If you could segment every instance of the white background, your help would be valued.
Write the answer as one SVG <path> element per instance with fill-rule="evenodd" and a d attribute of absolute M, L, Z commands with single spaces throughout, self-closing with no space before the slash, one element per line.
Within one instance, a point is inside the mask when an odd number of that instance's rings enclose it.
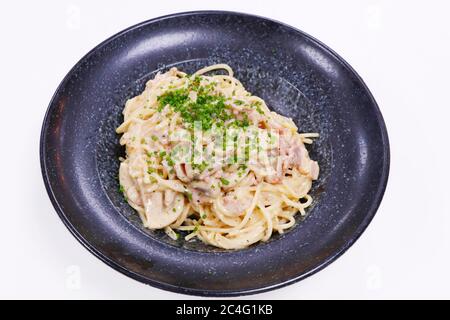
<path fill-rule="evenodd" d="M 353 66 L 365 81 L 377 100 L 387 125 L 391 146 L 391 171 L 388 186 L 381 206 L 371 225 L 353 247 L 326 269 L 299 283 L 267 293 L 248 297 L 262 299 L 357 298 L 450 298 L 450 169 L 450 80 L 450 5 L 445 1 L 247 1 L 240 0 L 213 1 L 79 1 L 2 1 L 0 11 L 1 55 L 0 64 L 0 96 L 2 147 L 0 185 L 1 204 L 0 237 L 0 298 L 100 298 L 175 299 L 188 297 L 153 288 L 134 281 L 115 271 L 93 256 L 76 241 L 60 221 L 47 196 L 41 176 L 38 149 L 41 124 L 49 101 L 57 86 L 67 72 L 84 54 L 106 38 L 127 27 L 145 20 L 170 13 L 201 9 L 222 9 L 246 12 L 274 18 L 301 29 L 329 45 Z"/>

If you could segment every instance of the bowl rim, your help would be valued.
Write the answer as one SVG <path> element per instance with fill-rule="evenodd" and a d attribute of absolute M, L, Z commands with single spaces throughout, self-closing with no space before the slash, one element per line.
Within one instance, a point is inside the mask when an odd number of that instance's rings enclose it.
<path fill-rule="evenodd" d="M 140 22 L 116 33 L 100 43 L 79 59 L 61 81 L 52 97 L 45 113 L 41 130 L 39 148 L 41 171 L 46 190 L 54 208 L 63 223 L 76 239 L 90 252 L 99 259 L 115 270 L 131 278 L 147 285 L 177 293 L 199 296 L 222 297 L 229 297 L 256 294 L 265 292 L 286 286 L 300 281 L 314 274 L 323 269 L 343 255 L 359 238 L 373 219 L 380 205 L 387 186 L 390 169 L 390 145 L 386 125 L 378 105 L 368 87 L 359 75 L 340 55 L 323 43 L 310 35 L 292 26 L 277 20 L 258 15 L 243 12 L 220 10 L 196 10 L 170 14 L 161 16 Z M 176 286 L 150 279 L 123 267 L 99 251 L 86 240 L 70 222 L 66 217 L 64 212 L 57 200 L 54 190 L 52 190 L 46 160 L 47 153 L 45 148 L 46 142 L 45 132 L 48 127 L 50 115 L 53 111 L 56 98 L 59 92 L 82 62 L 94 53 L 115 39 L 131 31 L 146 25 L 169 19 L 195 15 L 232 15 L 255 18 L 275 23 L 289 29 L 311 41 L 332 56 L 358 80 L 367 94 L 374 109 L 381 133 L 383 153 L 383 167 L 377 191 L 373 198 L 372 204 L 365 217 L 349 240 L 341 247 L 315 267 L 291 279 L 275 284 L 251 289 L 235 290 L 210 290 Z"/>

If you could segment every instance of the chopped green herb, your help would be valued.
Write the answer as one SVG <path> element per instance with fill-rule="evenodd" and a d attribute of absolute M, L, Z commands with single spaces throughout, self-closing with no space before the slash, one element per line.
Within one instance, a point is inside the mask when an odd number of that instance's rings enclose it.
<path fill-rule="evenodd" d="M 233 126 L 242 128 L 247 127 L 250 125 L 249 119 L 247 113 L 241 113 L 241 115 L 242 119 L 236 119 L 232 124 Z"/>
<path fill-rule="evenodd" d="M 201 164 L 194 164 L 192 165 L 193 169 L 197 169 L 201 172 L 202 172 L 208 167 L 208 163 L 204 161 L 203 160 Z"/>
<path fill-rule="evenodd" d="M 127 196 L 125 194 L 125 190 L 123 186 L 121 185 L 119 185 L 119 192 L 123 194 L 125 202 L 128 202 Z"/>
<path fill-rule="evenodd" d="M 231 118 L 229 107 L 225 105 L 225 98 L 221 95 L 216 94 L 212 91 L 215 84 L 212 83 L 205 86 L 200 86 L 200 77 L 194 76 L 193 80 L 190 81 L 188 88 L 183 88 L 169 91 L 158 97 L 159 106 L 158 111 L 161 111 L 167 104 L 175 111 L 180 113 L 182 119 L 192 126 L 196 122 L 200 122 L 203 129 L 207 130 L 211 128 L 214 123 L 219 124 Z M 189 97 L 189 91 L 197 91 L 197 97 L 195 101 L 191 100 Z"/>
<path fill-rule="evenodd" d="M 264 112 L 261 108 L 262 103 L 259 101 L 254 102 L 251 106 L 254 108 L 256 108 L 256 111 L 261 114 L 264 114 Z"/>
<path fill-rule="evenodd" d="M 158 139 L 158 137 L 154 135 L 152 135 L 151 138 L 153 141 L 157 141 Z"/>
<path fill-rule="evenodd" d="M 168 165 L 173 167 L 175 164 L 175 163 L 172 158 L 168 155 L 166 156 L 166 160 L 168 164 Z"/>
<path fill-rule="evenodd" d="M 263 114 L 264 114 L 264 113 L 260 106 L 258 106 L 260 105 L 256 106 L 256 109 L 258 113 Z"/>
<path fill-rule="evenodd" d="M 228 180 L 224 178 L 220 178 L 221 183 L 224 185 L 229 185 L 229 181 Z"/>

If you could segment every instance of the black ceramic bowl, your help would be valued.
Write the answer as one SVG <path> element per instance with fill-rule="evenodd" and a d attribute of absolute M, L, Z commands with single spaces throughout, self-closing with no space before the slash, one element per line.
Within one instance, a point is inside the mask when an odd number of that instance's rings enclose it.
<path fill-rule="evenodd" d="M 231 12 L 190 12 L 171 15 L 147 21 L 120 32 L 99 45 L 81 59 L 62 81 L 50 104 L 44 120 L 40 145 L 42 173 L 51 200 L 62 221 L 84 246 L 108 265 L 133 278 L 163 289 L 196 295 L 227 296 L 261 292 L 299 281 L 324 267 L 341 255 L 361 234 L 373 217 L 380 202 L 387 182 L 389 167 L 389 153 L 388 138 L 382 117 L 374 99 L 360 77 L 342 58 L 314 38 L 284 24 L 261 17 Z M 249 91 L 265 99 L 271 108 L 281 114 L 293 118 L 301 132 L 319 132 L 320 136 L 310 148 L 311 157 L 320 163 L 321 173 L 312 190 L 314 201 L 307 217 L 282 236 L 276 235 L 269 242 L 256 244 L 245 250 L 229 251 L 213 248 L 198 241 L 188 242 L 171 240 L 162 232 L 144 230 L 135 212 L 125 203 L 118 189 L 118 156 L 123 153 L 114 130 L 122 120 L 121 112 L 126 100 L 142 91 L 146 82 L 158 72 L 175 65 L 187 73 L 214 63 L 227 63 L 234 69 L 237 77 Z"/>

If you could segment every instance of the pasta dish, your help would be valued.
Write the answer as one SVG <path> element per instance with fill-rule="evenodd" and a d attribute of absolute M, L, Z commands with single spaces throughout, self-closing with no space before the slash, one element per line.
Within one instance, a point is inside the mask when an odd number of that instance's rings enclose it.
<path fill-rule="evenodd" d="M 136 210 L 147 229 L 163 229 L 170 238 L 189 240 L 196 237 L 207 244 L 226 249 L 241 249 L 260 241 L 267 241 L 274 232 L 282 233 L 295 225 L 295 214 L 306 215 L 305 209 L 313 203 L 309 192 L 319 173 L 318 163 L 310 159 L 305 144 L 311 144 L 318 133 L 300 133 L 293 121 L 270 110 L 262 99 L 249 93 L 233 75 L 233 71 L 227 64 L 218 64 L 201 69 L 190 76 L 174 67 L 164 73 L 159 73 L 147 83 L 144 91 L 139 95 L 128 100 L 123 111 L 124 121 L 115 131 L 121 135 L 120 142 L 126 149 L 126 158 L 121 158 L 119 173 L 120 189 L 130 206 Z"/>

